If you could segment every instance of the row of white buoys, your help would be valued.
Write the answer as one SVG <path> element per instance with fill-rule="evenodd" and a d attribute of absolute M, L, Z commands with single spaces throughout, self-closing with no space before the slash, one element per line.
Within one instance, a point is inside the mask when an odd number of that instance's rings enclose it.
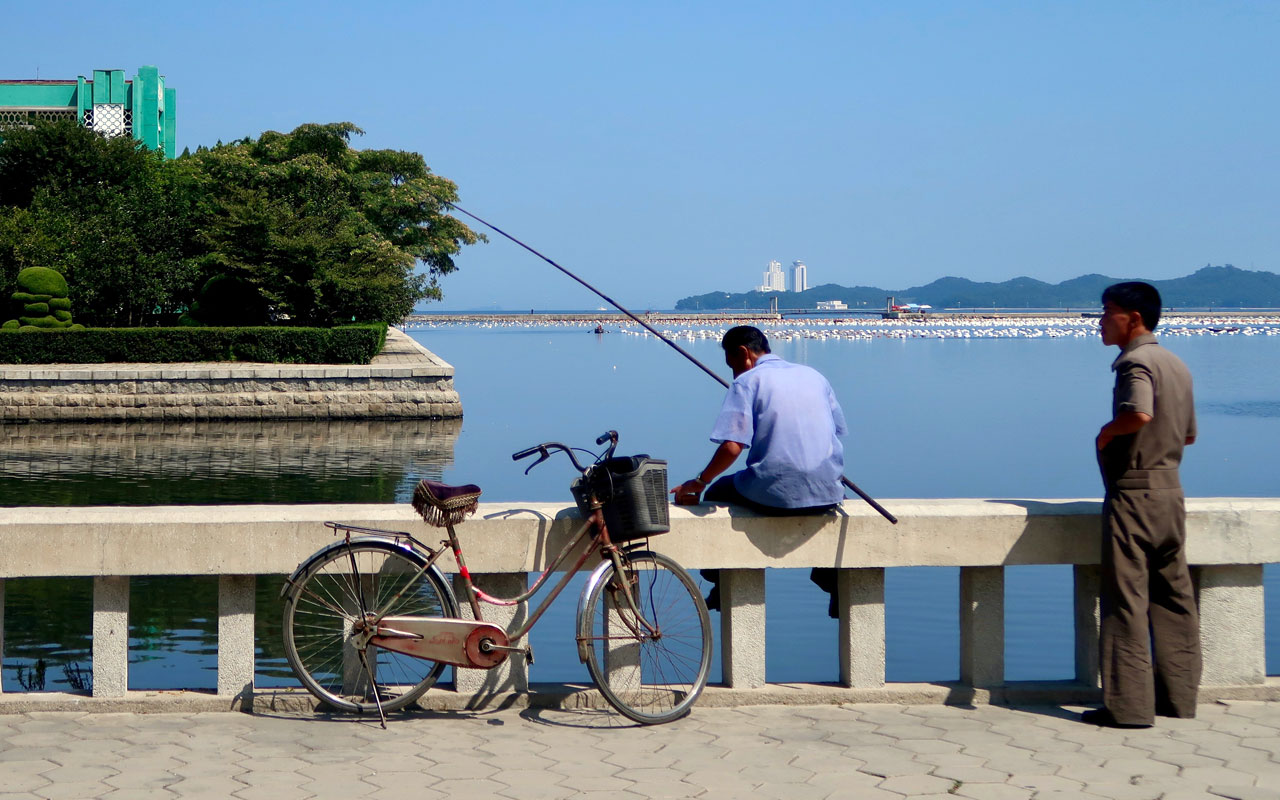
<path fill-rule="evenodd" d="M 787 319 L 755 322 L 772 339 L 782 341 L 860 341 L 880 339 L 1012 339 L 1097 337 L 1099 324 L 1096 318 L 1054 316 L 1034 317 L 980 317 L 939 315 L 928 319 L 892 320 L 877 318 L 817 319 Z M 517 328 L 545 330 L 551 328 L 576 328 L 591 331 L 602 325 L 606 331 L 642 337 L 650 337 L 649 331 L 629 320 L 538 319 L 534 317 L 476 317 L 437 319 L 417 316 L 404 326 L 408 330 L 466 326 L 474 329 Z M 1161 336 L 1280 336 L 1280 315 L 1222 316 L 1206 314 L 1167 317 L 1159 329 Z M 708 327 L 705 319 L 668 319 L 662 321 L 664 336 L 689 342 L 704 340 L 719 341 L 729 326 L 724 323 Z"/>

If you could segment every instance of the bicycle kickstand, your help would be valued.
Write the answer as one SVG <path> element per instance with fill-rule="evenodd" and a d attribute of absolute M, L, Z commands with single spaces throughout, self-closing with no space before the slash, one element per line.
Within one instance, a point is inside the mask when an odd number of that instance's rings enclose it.
<path fill-rule="evenodd" d="M 377 708 L 379 713 L 382 729 L 387 730 L 387 725 L 385 713 L 382 707 L 380 696 L 372 670 L 369 665 L 366 651 L 362 649 L 359 651 L 362 664 L 369 678 Z"/>

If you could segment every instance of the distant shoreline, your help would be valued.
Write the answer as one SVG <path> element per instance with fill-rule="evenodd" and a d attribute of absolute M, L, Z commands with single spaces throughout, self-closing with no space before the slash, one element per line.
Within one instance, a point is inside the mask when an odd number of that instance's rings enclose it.
<path fill-rule="evenodd" d="M 849 311 L 772 313 L 763 311 L 700 312 L 654 311 L 635 314 L 645 322 L 666 324 L 681 323 L 747 324 L 800 320 L 827 321 L 881 319 L 882 312 Z M 530 312 L 451 312 L 415 313 L 407 318 L 408 323 L 445 322 L 457 323 L 478 322 L 580 322 L 584 324 L 631 322 L 627 316 L 617 311 L 536 311 Z M 1097 316 L 1097 309 L 1018 309 L 949 309 L 926 314 L 903 314 L 897 321 L 944 320 L 1018 319 L 1051 317 L 1074 318 Z M 1162 311 L 1164 318 L 1213 316 L 1220 317 L 1280 316 L 1280 309 L 1272 308 L 1252 309 L 1183 309 Z"/>

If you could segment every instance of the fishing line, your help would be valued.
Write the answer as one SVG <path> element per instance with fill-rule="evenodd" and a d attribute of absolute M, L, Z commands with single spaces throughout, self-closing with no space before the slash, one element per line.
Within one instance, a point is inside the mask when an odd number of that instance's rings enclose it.
<path fill-rule="evenodd" d="M 543 260 L 605 301 L 675 350 L 726 388 L 730 387 L 729 382 L 705 365 L 691 354 L 619 303 L 552 259 L 527 244 L 482 218 L 464 209 L 453 202 L 435 197 L 442 203 L 483 225 Z M 897 518 L 845 476 L 841 476 L 841 483 L 860 497 L 887 520 L 894 524 L 898 522 Z"/>

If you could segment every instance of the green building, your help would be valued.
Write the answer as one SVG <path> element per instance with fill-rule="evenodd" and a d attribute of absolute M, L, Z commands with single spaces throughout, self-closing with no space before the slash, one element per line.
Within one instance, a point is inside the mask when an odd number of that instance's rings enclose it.
<path fill-rule="evenodd" d="M 76 80 L 0 80 L 0 137 L 5 128 L 30 125 L 34 119 L 73 119 L 85 126 L 109 136 L 130 136 L 152 149 L 162 149 L 167 158 L 176 158 L 176 90 L 167 87 L 156 66 L 142 66 L 131 80 L 126 80 L 124 70 L 94 70 L 92 80 L 81 76 Z"/>

